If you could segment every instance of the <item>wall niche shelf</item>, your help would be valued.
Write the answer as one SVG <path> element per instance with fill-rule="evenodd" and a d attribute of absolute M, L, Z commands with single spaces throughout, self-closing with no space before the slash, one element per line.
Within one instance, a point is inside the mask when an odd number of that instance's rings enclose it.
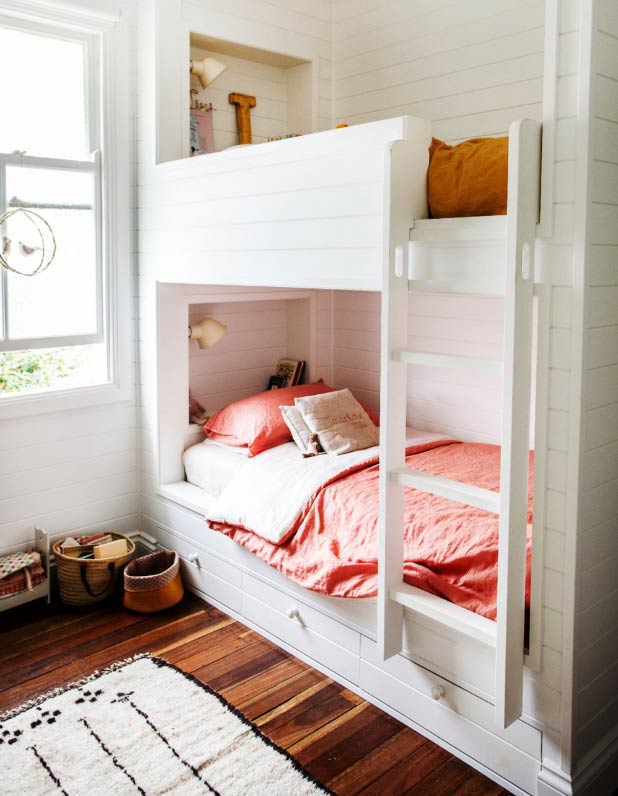
<path fill-rule="evenodd" d="M 251 110 L 251 122 L 254 145 L 295 135 L 302 135 L 317 131 L 317 84 L 313 61 L 191 32 L 190 37 L 190 58 L 198 61 L 209 55 L 225 64 L 227 68 L 206 88 L 202 88 L 196 75 L 190 75 L 191 97 L 198 102 L 212 106 L 213 151 L 218 152 L 239 144 L 235 106 L 229 104 L 229 96 L 232 92 L 255 96 L 257 106 Z"/>

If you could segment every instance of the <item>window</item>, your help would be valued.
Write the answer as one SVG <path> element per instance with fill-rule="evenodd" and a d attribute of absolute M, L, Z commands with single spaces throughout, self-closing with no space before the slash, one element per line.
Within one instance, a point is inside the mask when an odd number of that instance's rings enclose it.
<path fill-rule="evenodd" d="M 0 201 L 1 233 L 0 294 L 0 405 L 6 397 L 109 383 L 113 377 L 109 347 L 106 252 L 102 207 L 100 54 L 100 37 L 55 27 L 0 18 L 0 73 L 4 75 L 2 94 L 2 123 L 0 127 Z"/>

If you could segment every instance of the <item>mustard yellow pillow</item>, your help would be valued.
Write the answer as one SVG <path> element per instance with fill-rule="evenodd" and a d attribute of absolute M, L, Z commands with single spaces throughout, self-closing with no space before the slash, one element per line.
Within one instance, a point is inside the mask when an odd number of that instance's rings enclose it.
<path fill-rule="evenodd" d="M 451 146 L 433 137 L 429 151 L 430 159 L 428 174 L 428 196 L 430 216 L 436 218 L 500 215 L 507 213 L 508 156 L 508 137 L 496 138 L 476 138 Z"/>

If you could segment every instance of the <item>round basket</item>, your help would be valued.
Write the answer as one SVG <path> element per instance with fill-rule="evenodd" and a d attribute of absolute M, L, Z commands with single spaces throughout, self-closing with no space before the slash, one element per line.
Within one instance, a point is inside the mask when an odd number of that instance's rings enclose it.
<path fill-rule="evenodd" d="M 124 592 L 123 603 L 127 609 L 142 613 L 149 613 L 164 610 L 176 604 L 182 599 L 184 592 L 179 566 L 179 558 L 176 552 L 163 550 L 135 559 L 126 568 L 124 572 Z"/>
<path fill-rule="evenodd" d="M 62 541 L 56 542 L 53 547 L 59 584 L 60 598 L 67 605 L 86 605 L 100 602 L 112 594 L 118 585 L 124 566 L 135 552 L 135 544 L 129 537 L 113 532 L 109 532 L 113 539 L 126 539 L 128 552 L 120 556 L 96 559 L 80 559 L 75 556 L 83 551 L 90 550 L 91 547 L 75 547 L 69 548 L 73 555 L 68 555 L 61 550 Z"/>

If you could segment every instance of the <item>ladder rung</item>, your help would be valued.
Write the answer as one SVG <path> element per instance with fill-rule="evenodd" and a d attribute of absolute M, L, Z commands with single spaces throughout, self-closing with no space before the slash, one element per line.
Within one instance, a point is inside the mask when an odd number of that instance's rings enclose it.
<path fill-rule="evenodd" d="M 455 368 L 463 370 L 502 374 L 503 368 L 503 363 L 499 360 L 480 359 L 453 355 L 445 355 L 417 352 L 402 350 L 394 353 L 392 357 L 393 361 L 408 364 L 416 364 L 447 368 Z"/>
<path fill-rule="evenodd" d="M 473 506 L 494 513 L 499 514 L 500 494 L 496 492 L 413 469 L 405 467 L 391 471 L 390 478 L 397 483 L 465 504 Z"/>
<path fill-rule="evenodd" d="M 487 645 L 496 647 L 496 623 L 448 601 L 444 600 L 406 583 L 402 583 L 389 589 L 389 598 L 393 601 L 404 606 L 408 609 L 439 622 L 459 632 L 473 637 Z"/>

